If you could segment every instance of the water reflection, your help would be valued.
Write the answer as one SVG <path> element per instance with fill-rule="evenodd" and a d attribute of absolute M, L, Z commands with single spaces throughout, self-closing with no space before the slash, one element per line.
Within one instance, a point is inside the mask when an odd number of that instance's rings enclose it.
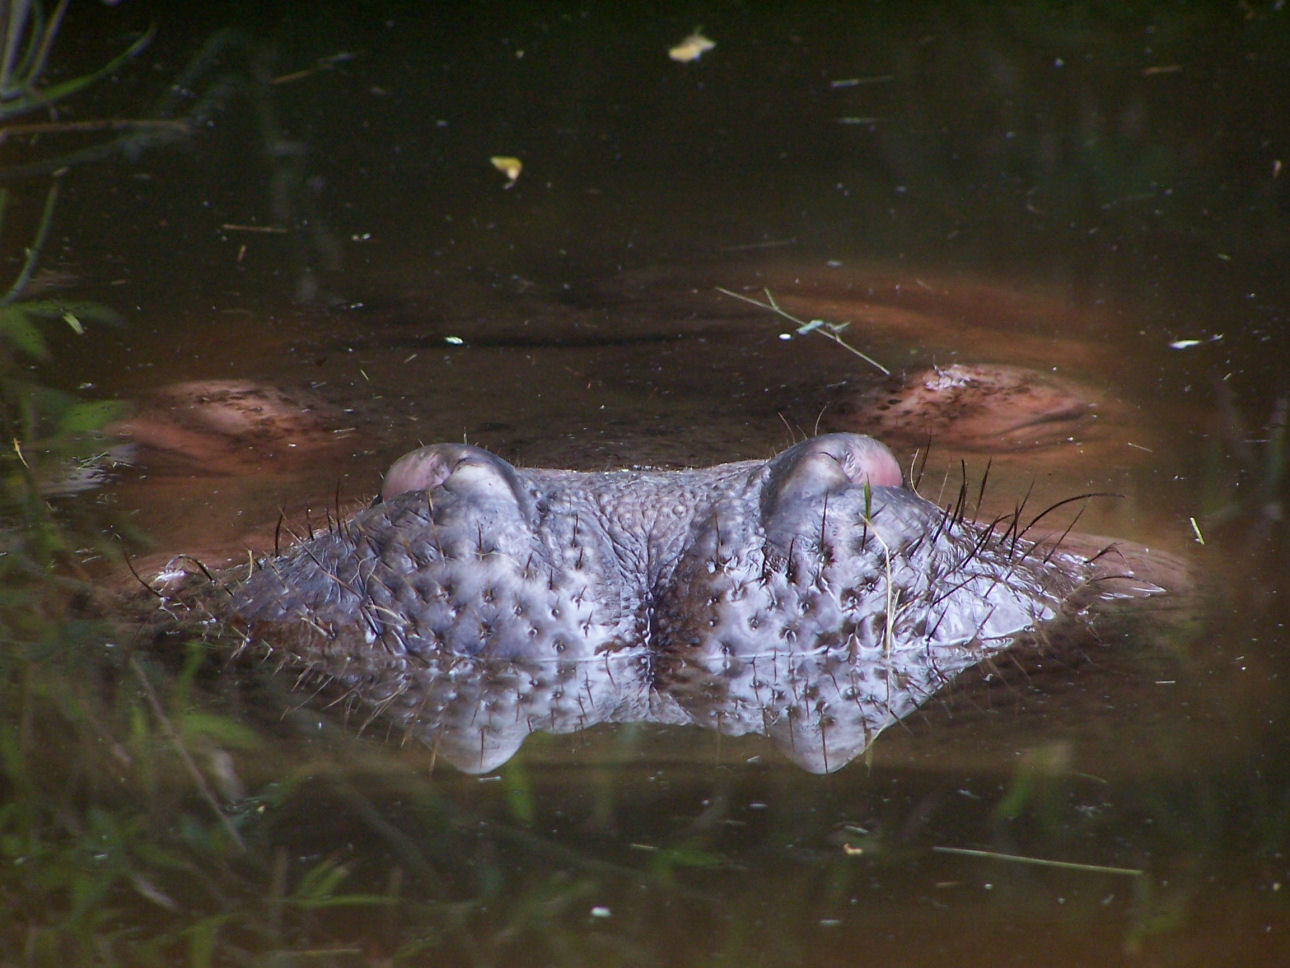
<path fill-rule="evenodd" d="M 408 736 L 420 739 L 440 757 L 467 773 L 489 773 L 508 761 L 532 733 L 569 734 L 604 723 L 702 726 L 730 736 L 759 735 L 769 737 L 781 754 L 811 773 L 836 772 L 863 752 L 882 730 L 922 706 L 965 670 L 981 663 L 983 655 L 971 649 L 946 650 L 933 662 L 927 657 L 856 655 L 849 649 L 823 648 L 809 652 L 778 651 L 757 655 L 662 663 L 648 652 L 619 653 L 576 663 L 514 662 L 453 656 L 432 657 L 423 664 L 391 666 L 388 677 L 366 670 L 364 676 L 338 676 L 348 692 Z"/>

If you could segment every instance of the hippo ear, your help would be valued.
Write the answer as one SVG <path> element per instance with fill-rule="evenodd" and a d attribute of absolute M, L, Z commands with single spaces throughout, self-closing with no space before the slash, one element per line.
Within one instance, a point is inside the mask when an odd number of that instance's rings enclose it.
<path fill-rule="evenodd" d="M 770 475 L 763 493 L 763 513 L 770 514 L 787 505 L 799 505 L 824 495 L 836 493 L 851 487 L 898 487 L 902 484 L 900 467 L 888 448 L 871 437 L 854 434 L 828 434 L 805 441 L 779 454 L 769 462 Z"/>
<path fill-rule="evenodd" d="M 481 493 L 509 489 L 518 500 L 522 492 L 515 467 L 484 449 L 463 444 L 440 443 L 419 448 L 397 459 L 385 476 L 380 495 L 380 501 L 387 501 L 405 492 L 428 490 L 447 485 L 453 489 Z"/>

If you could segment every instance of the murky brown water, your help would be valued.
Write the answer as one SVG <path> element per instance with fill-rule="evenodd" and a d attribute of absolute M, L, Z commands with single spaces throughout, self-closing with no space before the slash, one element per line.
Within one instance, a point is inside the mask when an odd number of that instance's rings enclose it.
<path fill-rule="evenodd" d="M 273 728 L 282 699 L 267 717 L 282 745 L 233 766 L 250 794 L 286 778 L 299 792 L 264 814 L 262 840 L 285 852 L 288 880 L 325 855 L 353 869 L 347 889 L 382 892 L 397 878 L 405 903 L 391 914 L 344 910 L 298 942 L 336 948 L 330 964 L 377 963 L 401 950 L 447 964 L 844 964 L 867 958 L 906 964 L 1281 964 L 1290 951 L 1284 572 L 1230 530 L 1197 547 L 1189 521 L 1222 486 L 1253 491 L 1256 478 L 1204 463 L 1224 450 L 1217 387 L 1223 383 L 1255 427 L 1284 386 L 1290 289 L 1286 174 L 1285 10 L 1090 14 L 815 7 L 626 13 L 593 7 L 350 10 L 326 5 L 284 5 L 252 30 L 275 50 L 274 77 L 349 51 L 334 67 L 259 91 L 299 154 L 264 152 L 251 97 L 234 98 L 192 142 L 72 172 L 61 205 L 62 259 L 83 276 L 85 292 L 127 313 L 128 329 L 65 339 L 56 380 L 130 399 L 184 380 L 250 380 L 312 392 L 348 418 L 324 453 L 233 472 L 127 474 L 102 495 L 152 537 L 149 564 L 181 550 L 215 561 L 270 547 L 280 507 L 296 522 L 370 497 L 392 458 L 424 441 L 469 439 L 515 462 L 583 468 L 692 466 L 767 455 L 835 418 L 847 387 L 873 386 L 878 375 L 825 338 L 780 339 L 793 325 L 715 291 L 770 292 L 795 316 L 851 323 L 845 338 L 894 369 L 986 362 L 1030 367 L 1088 388 L 1099 419 L 1070 442 L 994 456 L 983 514 L 1094 491 L 1077 528 L 1188 554 L 1206 579 L 1186 620 L 1158 608 L 1111 621 L 1093 654 L 998 670 L 882 735 L 867 757 L 826 778 L 799 771 L 764 741 L 679 728 L 620 727 L 533 738 L 497 776 L 468 777 L 371 727 L 358 739 L 306 706 Z M 101 56 L 103 31 L 158 18 L 158 41 L 95 110 L 139 113 L 220 20 L 187 24 L 177 4 L 95 11 L 68 43 L 84 57 Z M 957 490 L 962 457 L 978 481 L 986 458 L 933 439 L 921 491 Z M 1140 874 L 1056 869 L 937 851 L 942 846 L 1138 870 Z M 699 18 L 718 46 L 694 64 L 665 56 Z M 491 155 L 519 155 L 525 168 L 509 190 Z M 298 189 L 274 215 L 275 178 L 300 177 Z M 229 52 L 195 88 L 245 63 Z"/>

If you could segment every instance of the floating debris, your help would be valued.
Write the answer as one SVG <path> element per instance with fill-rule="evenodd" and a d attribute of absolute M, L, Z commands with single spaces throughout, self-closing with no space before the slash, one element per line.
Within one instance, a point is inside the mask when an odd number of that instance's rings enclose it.
<path fill-rule="evenodd" d="M 676 45 L 669 49 L 668 54 L 671 59 L 678 62 L 691 62 L 699 59 L 702 55 L 716 46 L 715 42 L 703 35 L 700 28 L 696 28 L 696 30 Z"/>
<path fill-rule="evenodd" d="M 1208 344 L 1222 341 L 1225 334 L 1213 334 L 1204 339 L 1180 339 L 1172 341 L 1168 344 L 1170 348 L 1177 350 L 1182 350 L 1189 349 Z"/>
<path fill-rule="evenodd" d="M 894 80 L 894 75 L 888 74 L 872 76 L 837 79 L 830 81 L 831 89 L 840 89 L 870 84 L 881 83 L 887 83 Z"/>
<path fill-rule="evenodd" d="M 510 188 L 516 181 L 521 173 L 523 165 L 519 158 L 508 156 L 492 156 L 490 160 L 493 167 L 504 174 L 508 180 L 506 188 Z"/>
<path fill-rule="evenodd" d="M 1194 536 L 1195 541 L 1201 545 L 1205 545 L 1205 541 L 1201 529 L 1194 516 L 1190 516 L 1188 520 L 1189 520 Z"/>

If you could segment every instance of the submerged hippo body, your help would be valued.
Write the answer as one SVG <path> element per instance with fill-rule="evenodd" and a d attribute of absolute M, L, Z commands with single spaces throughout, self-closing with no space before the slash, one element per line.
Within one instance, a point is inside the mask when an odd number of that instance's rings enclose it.
<path fill-rule="evenodd" d="M 460 768 L 483 772 L 505 761 L 531 731 L 567 732 L 607 720 L 700 723 L 730 734 L 765 732 L 796 762 L 819 773 L 842 767 L 884 727 L 917 707 L 957 675 L 1063 611 L 1096 575 L 1086 559 L 1035 545 L 1013 527 L 980 528 L 904 489 L 891 452 L 868 437 L 835 433 L 803 442 L 772 458 L 689 471 L 596 473 L 516 468 L 480 448 L 444 443 L 416 451 L 392 467 L 381 502 L 281 557 L 262 561 L 249 577 L 221 591 L 218 618 L 325 676 L 428 742 Z"/>

